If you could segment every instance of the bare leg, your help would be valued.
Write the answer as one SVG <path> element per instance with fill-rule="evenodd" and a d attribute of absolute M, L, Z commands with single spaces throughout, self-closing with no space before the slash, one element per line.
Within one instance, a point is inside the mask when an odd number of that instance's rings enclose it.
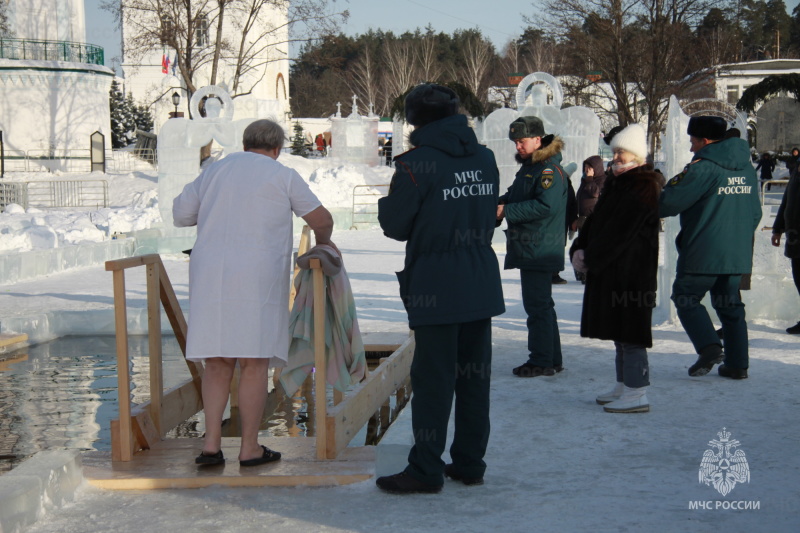
<path fill-rule="evenodd" d="M 239 410 L 241 425 L 241 445 L 239 457 L 240 461 L 261 457 L 263 452 L 258 442 L 258 432 L 262 419 L 267 396 L 269 359 L 240 358 Z"/>
<path fill-rule="evenodd" d="M 217 357 L 206 360 L 202 384 L 202 392 L 206 429 L 203 450 L 205 454 L 213 454 L 219 451 L 221 447 L 221 433 L 222 417 L 228 402 L 231 381 L 237 359 Z"/>

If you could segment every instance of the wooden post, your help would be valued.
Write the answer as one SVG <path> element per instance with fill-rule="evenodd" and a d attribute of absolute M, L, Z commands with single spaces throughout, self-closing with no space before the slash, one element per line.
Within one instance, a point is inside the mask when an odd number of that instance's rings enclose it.
<path fill-rule="evenodd" d="M 325 362 L 325 308 L 326 300 L 325 295 L 324 276 L 319 259 L 311 259 L 310 264 L 313 274 L 314 322 L 315 384 L 315 411 L 316 423 L 315 427 L 317 459 L 322 460 L 326 459 L 327 431 L 326 367 Z"/>
<path fill-rule="evenodd" d="M 118 386 L 119 421 L 119 460 L 125 462 L 132 460 L 132 449 L 133 445 L 131 415 L 130 382 L 128 359 L 128 344 L 126 298 L 125 287 L 124 270 L 117 270 L 113 272 L 117 362 Z"/>
<path fill-rule="evenodd" d="M 296 290 L 294 282 L 300 270 L 300 269 L 296 262 L 296 258 L 307 253 L 310 248 L 310 229 L 308 225 L 304 225 L 301 234 L 297 253 L 296 253 L 293 267 L 293 271 L 290 283 L 290 292 L 288 304 L 290 314 L 291 313 L 296 295 Z M 273 385 L 277 387 L 279 384 L 279 380 L 282 372 L 282 368 L 275 368 L 273 371 Z"/>
<path fill-rule="evenodd" d="M 162 266 L 159 261 L 147 265 L 147 297 L 148 319 L 148 330 L 150 373 L 150 416 L 158 434 L 162 434 L 161 412 L 163 399 L 163 378 L 160 292 L 160 281 Z"/>

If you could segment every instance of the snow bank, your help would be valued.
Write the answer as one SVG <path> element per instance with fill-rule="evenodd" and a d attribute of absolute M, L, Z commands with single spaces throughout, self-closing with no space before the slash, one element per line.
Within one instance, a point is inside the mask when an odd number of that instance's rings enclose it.
<path fill-rule="evenodd" d="M 109 207 L 96 210 L 74 209 L 59 209 L 45 210 L 34 208 L 25 209 L 18 204 L 9 204 L 0 215 L 0 255 L 107 241 L 116 233 L 125 234 L 162 226 L 159 212 L 157 170 L 147 172 L 141 171 L 117 174 L 106 174 L 95 172 L 88 174 L 48 174 L 25 172 L 6 173 L 4 181 L 10 182 L 106 179 L 108 183 Z M 283 153 L 278 161 L 298 171 L 325 206 L 331 209 L 351 207 L 353 188 L 360 185 L 387 184 L 393 173 L 389 167 L 369 167 L 365 165 L 349 164 L 330 158 L 304 158 Z"/>

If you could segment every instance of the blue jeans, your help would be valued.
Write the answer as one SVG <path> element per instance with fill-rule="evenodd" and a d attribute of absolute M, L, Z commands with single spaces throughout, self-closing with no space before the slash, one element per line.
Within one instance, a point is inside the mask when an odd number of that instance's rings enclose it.
<path fill-rule="evenodd" d="M 725 364 L 732 368 L 747 369 L 749 365 L 748 333 L 745 318 L 745 310 L 739 294 L 740 275 L 680 274 L 675 279 L 671 298 L 675 304 L 678 316 L 697 353 L 707 346 L 721 344 L 707 310 L 700 302 L 706 293 L 710 291 L 711 303 L 721 322 L 725 347 Z"/>
<path fill-rule="evenodd" d="M 616 356 L 615 362 L 616 372 L 616 382 L 623 382 L 625 386 L 632 388 L 640 388 L 650 385 L 649 378 L 649 364 L 645 345 L 615 342 Z"/>

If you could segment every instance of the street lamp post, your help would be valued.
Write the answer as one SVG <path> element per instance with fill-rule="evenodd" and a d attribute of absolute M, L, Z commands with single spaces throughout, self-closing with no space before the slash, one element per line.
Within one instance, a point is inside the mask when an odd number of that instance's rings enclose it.
<path fill-rule="evenodd" d="M 173 117 L 174 118 L 178 118 L 178 107 L 181 98 L 179 93 L 178 92 L 174 92 L 171 97 L 173 105 L 175 106 L 175 111 Z"/>

